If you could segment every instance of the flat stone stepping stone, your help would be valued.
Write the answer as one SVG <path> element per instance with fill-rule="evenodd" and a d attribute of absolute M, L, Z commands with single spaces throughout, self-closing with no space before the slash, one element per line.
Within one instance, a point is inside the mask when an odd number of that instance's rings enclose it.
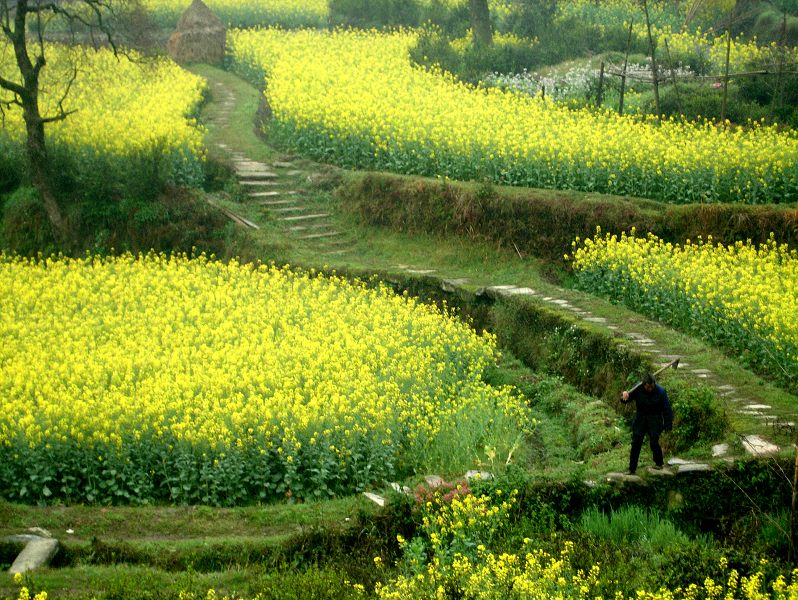
<path fill-rule="evenodd" d="M 273 186 L 274 182 L 266 180 L 240 180 L 238 183 L 243 186 Z"/>
<path fill-rule="evenodd" d="M 465 474 L 465 479 L 470 481 L 472 479 L 482 480 L 484 481 L 493 479 L 493 474 L 489 472 L 485 471 L 475 470 L 468 470 Z"/>
<path fill-rule="evenodd" d="M 456 289 L 468 283 L 469 280 L 465 278 L 456 278 L 454 279 L 443 279 L 441 282 L 441 288 L 445 291 L 450 293 L 456 291 Z"/>
<path fill-rule="evenodd" d="M 736 391 L 736 390 L 735 386 L 728 384 L 724 384 L 726 385 L 721 385 L 716 388 L 717 389 L 723 391 Z"/>
<path fill-rule="evenodd" d="M 307 209 L 303 206 L 287 206 L 289 207 L 274 208 L 270 210 L 270 212 L 279 213 L 285 213 L 303 211 Z"/>
<path fill-rule="evenodd" d="M 318 233 L 299 236 L 299 239 L 305 240 L 332 237 L 340 236 L 342 233 L 335 231 L 331 231 L 329 232 Z"/>
<path fill-rule="evenodd" d="M 751 454 L 755 456 L 764 456 L 780 452 L 780 448 L 757 435 L 746 435 L 741 438 L 744 448 Z"/>
<path fill-rule="evenodd" d="M 435 475 L 428 475 L 424 477 L 424 478 L 428 486 L 432 488 L 436 488 L 442 486 L 445 482 L 441 476 Z"/>
<path fill-rule="evenodd" d="M 757 410 L 738 410 L 737 412 L 740 414 L 744 415 L 755 416 L 762 416 L 761 412 Z"/>
<path fill-rule="evenodd" d="M 293 163 L 282 161 L 276 161 L 272 163 L 273 166 L 279 168 L 292 168 L 295 166 Z"/>
<path fill-rule="evenodd" d="M 603 317 L 590 317 L 583 319 L 586 321 L 596 323 L 606 323 L 607 319 Z"/>
<path fill-rule="evenodd" d="M 282 221 L 291 221 L 310 220 L 329 217 L 329 213 L 315 213 L 317 214 L 303 215 L 280 217 L 279 220 Z"/>
<path fill-rule="evenodd" d="M 283 195 L 283 192 L 277 191 L 260 191 L 256 192 L 249 192 L 247 196 L 254 197 L 279 197 Z M 271 185 L 277 185 L 276 182 L 267 182 Z"/>
<path fill-rule="evenodd" d="M 668 465 L 672 466 L 676 466 L 688 464 L 691 464 L 691 461 L 686 460 L 676 457 L 671 457 L 667 462 Z"/>
<path fill-rule="evenodd" d="M 292 170 L 285 173 L 289 176 L 294 176 L 302 174 L 302 171 L 300 170 Z"/>
<path fill-rule="evenodd" d="M 509 290 L 516 289 L 517 286 L 513 285 L 495 285 L 493 286 L 489 286 L 487 289 L 495 291 L 505 291 Z"/>
<path fill-rule="evenodd" d="M 307 223 L 288 227 L 289 231 L 316 231 L 331 227 L 328 221 L 314 221 Z"/>
<path fill-rule="evenodd" d="M 240 175 L 250 175 L 258 173 L 267 173 L 273 177 L 277 177 L 277 174 L 273 171 L 266 165 L 258 165 L 246 166 L 238 164 L 234 167 L 236 172 Z"/>
<path fill-rule="evenodd" d="M 678 466 L 677 471 L 678 474 L 694 472 L 704 472 L 712 470 L 710 465 L 705 463 L 687 463 Z"/>
<path fill-rule="evenodd" d="M 712 446 L 712 457 L 718 457 L 723 456 L 727 453 L 729 449 L 729 445 L 725 443 L 720 443 L 722 444 L 717 444 Z"/>
<path fill-rule="evenodd" d="M 363 492 L 363 495 L 376 504 L 381 507 L 385 506 L 387 502 L 386 498 L 383 497 L 377 494 L 372 493 L 368 492 Z"/>
<path fill-rule="evenodd" d="M 670 477 L 674 476 L 674 472 L 667 468 L 662 468 L 658 469 L 652 466 L 646 467 L 646 472 L 651 475 L 659 477 L 662 476 L 666 477 Z"/>
<path fill-rule="evenodd" d="M 405 270 L 409 273 L 416 274 L 422 274 L 422 275 L 434 273 L 436 271 L 433 269 L 407 269 Z"/>
<path fill-rule="evenodd" d="M 14 574 L 18 573 L 22 574 L 48 564 L 58 550 L 58 540 L 50 538 L 35 536 L 35 539 L 29 540 L 9 569 L 9 573 Z"/>
<path fill-rule="evenodd" d="M 611 472 L 606 474 L 606 481 L 612 483 L 644 483 L 643 479 L 637 475 L 633 475 L 626 473 L 615 472 Z"/>
<path fill-rule="evenodd" d="M 509 295 L 536 295 L 537 293 L 536 291 L 530 288 L 526 287 L 521 287 L 517 288 L 512 288 L 504 291 L 504 294 Z"/>
<path fill-rule="evenodd" d="M 710 370 L 706 369 L 692 369 L 691 372 L 697 375 L 711 375 L 712 373 Z"/>
<path fill-rule="evenodd" d="M 742 407 L 749 410 L 768 410 L 772 408 L 770 405 L 762 404 L 749 404 Z"/>

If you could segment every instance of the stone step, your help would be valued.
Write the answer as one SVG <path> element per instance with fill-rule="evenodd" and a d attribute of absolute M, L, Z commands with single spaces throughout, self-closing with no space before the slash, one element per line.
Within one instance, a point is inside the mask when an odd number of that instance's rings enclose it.
<path fill-rule="evenodd" d="M 780 449 L 779 447 L 756 435 L 745 435 L 741 437 L 742 443 L 747 452 L 752 455 L 757 456 L 763 456 L 778 453 Z"/>
<path fill-rule="evenodd" d="M 302 206 L 287 206 L 289 207 L 284 207 L 268 209 L 270 213 L 275 213 L 279 214 L 286 213 L 294 213 L 306 211 L 306 207 Z"/>
<path fill-rule="evenodd" d="M 250 192 L 247 196 L 254 197 L 273 197 L 290 196 L 298 194 L 294 191 L 272 190 L 274 191 Z M 276 182 L 269 182 L 270 185 L 280 185 Z"/>
<path fill-rule="evenodd" d="M 247 186 L 270 186 L 274 185 L 274 182 L 266 180 L 255 179 L 253 180 L 240 180 L 238 185 Z M 276 177 L 276 175 L 256 175 L 252 177 Z"/>
<path fill-rule="evenodd" d="M 330 217 L 329 213 L 318 213 L 314 214 L 302 215 L 296 216 L 292 216 L 282 217 L 278 220 L 283 221 L 291 221 L 312 220 L 316 219 Z"/>
<path fill-rule="evenodd" d="M 337 231 L 329 231 L 331 232 L 326 232 L 310 234 L 299 236 L 299 239 L 305 240 L 323 238 L 339 236 L 342 234 Z"/>
<path fill-rule="evenodd" d="M 262 181 L 266 181 L 275 179 L 278 177 L 275 173 L 263 171 L 264 172 L 244 172 L 236 171 L 236 175 L 239 181 L 239 185 L 263 185 Z M 271 181 L 268 185 L 274 185 Z"/>
<path fill-rule="evenodd" d="M 258 206 L 267 207 L 278 207 L 292 204 L 296 201 L 292 200 L 269 200 L 267 201 L 260 201 L 256 203 Z"/>
<path fill-rule="evenodd" d="M 289 231 L 297 232 L 304 231 L 311 231 L 329 228 L 333 226 L 328 222 L 318 222 L 314 223 L 309 223 L 305 225 L 299 225 L 288 227 Z"/>

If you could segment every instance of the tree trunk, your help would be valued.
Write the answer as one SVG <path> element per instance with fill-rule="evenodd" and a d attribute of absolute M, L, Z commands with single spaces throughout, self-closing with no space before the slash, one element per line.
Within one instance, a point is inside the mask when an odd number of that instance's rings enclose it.
<path fill-rule="evenodd" d="M 476 45 L 491 45 L 493 40 L 493 34 L 487 0 L 469 0 L 470 11 L 474 43 Z"/>
<path fill-rule="evenodd" d="M 25 110 L 23 114 L 27 132 L 26 151 L 31 170 L 33 183 L 41 198 L 57 239 L 62 242 L 66 240 L 66 226 L 61 209 L 56 199 L 53 191 L 52 176 L 45 141 L 44 124 L 38 112 L 38 103 L 36 102 L 33 110 Z"/>
<path fill-rule="evenodd" d="M 28 0 L 18 0 L 14 19 L 15 27 L 10 36 L 14 49 L 16 60 L 22 80 L 22 85 L 15 84 L 13 91 L 17 94 L 22 107 L 27 136 L 26 149 L 34 184 L 41 197 L 56 237 L 61 242 L 66 241 L 66 226 L 61 209 L 55 197 L 52 175 L 46 146 L 44 126 L 45 120 L 41 115 L 39 104 L 39 73 L 46 63 L 43 53 L 37 56 L 34 63 L 29 56 L 26 35 L 26 20 L 28 9 Z"/>

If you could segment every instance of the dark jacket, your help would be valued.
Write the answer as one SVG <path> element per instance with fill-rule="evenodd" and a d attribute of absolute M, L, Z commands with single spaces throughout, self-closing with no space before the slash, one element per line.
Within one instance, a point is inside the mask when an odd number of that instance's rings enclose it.
<path fill-rule="evenodd" d="M 671 431 L 673 420 L 673 412 L 666 391 L 660 386 L 655 384 L 651 392 L 647 392 L 643 384 L 630 394 L 629 400 L 634 400 L 636 407 L 636 414 L 632 424 L 632 431 L 638 434 L 647 433 L 651 435 L 658 435 L 665 431 Z"/>

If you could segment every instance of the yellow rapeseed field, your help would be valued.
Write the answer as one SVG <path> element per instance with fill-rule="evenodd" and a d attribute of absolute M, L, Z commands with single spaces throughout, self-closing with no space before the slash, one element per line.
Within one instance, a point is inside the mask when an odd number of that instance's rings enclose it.
<path fill-rule="evenodd" d="M 713 125 L 666 121 L 660 125 L 647 119 L 581 110 L 574 111 L 544 100 L 492 89 L 472 88 L 445 75 L 412 67 L 407 52 L 415 37 L 410 33 L 284 31 L 271 29 L 256 31 L 235 31 L 228 34 L 230 53 L 241 69 L 266 73 L 266 96 L 274 114 L 269 133 L 314 155 L 340 164 L 462 179 L 487 179 L 506 184 L 576 189 L 642 196 L 676 202 L 709 201 L 777 202 L 798 198 L 798 135 L 763 126 L 726 130 Z"/>
<path fill-rule="evenodd" d="M 99 156 L 106 161 L 148 156 L 171 157 L 174 179 L 191 177 L 204 153 L 203 139 L 204 131 L 191 115 L 198 109 L 206 84 L 205 80 L 188 72 L 166 58 L 144 60 L 133 52 L 115 57 L 110 50 L 83 51 L 54 44 L 46 49 L 47 66 L 43 69 L 40 99 L 42 114 L 55 115 L 67 83 L 75 77 L 63 104 L 65 111 L 76 111 L 64 120 L 46 125 L 46 133 L 52 148 L 62 150 L 74 161 L 89 169 Z M 17 106 L 6 108 L 0 136 L 0 145 L 21 145 L 25 131 L 21 111 Z M 0 46 L 0 74 L 8 79 L 19 80 L 11 48 Z M 0 91 L 0 101 L 10 99 L 8 92 Z"/>
<path fill-rule="evenodd" d="M 599 235 L 576 245 L 572 263 L 583 287 L 628 303 L 633 307 L 683 328 L 697 332 L 742 354 L 749 361 L 766 369 L 795 389 L 798 384 L 798 253 L 772 240 L 761 245 L 740 242 L 726 247 L 711 240 L 674 244 L 666 243 L 652 235 L 639 237 L 632 235 Z"/>
<path fill-rule="evenodd" d="M 137 498 L 158 497 L 226 504 L 285 495 L 312 496 L 354 491 L 369 483 L 412 473 L 416 469 L 469 468 L 486 443 L 505 452 L 530 423 L 522 402 L 508 389 L 493 388 L 482 382 L 483 370 L 495 360 L 495 341 L 430 307 L 379 288 L 279 268 L 154 255 L 138 258 L 128 255 L 119 258 L 49 259 L 38 261 L 0 256 L 0 394 L 5 400 L 0 422 L 0 483 L 11 497 L 74 496 L 83 493 L 75 478 L 91 490 L 92 478 L 112 466 L 120 491 Z M 40 469 L 48 474 L 45 480 L 29 478 Z"/>

